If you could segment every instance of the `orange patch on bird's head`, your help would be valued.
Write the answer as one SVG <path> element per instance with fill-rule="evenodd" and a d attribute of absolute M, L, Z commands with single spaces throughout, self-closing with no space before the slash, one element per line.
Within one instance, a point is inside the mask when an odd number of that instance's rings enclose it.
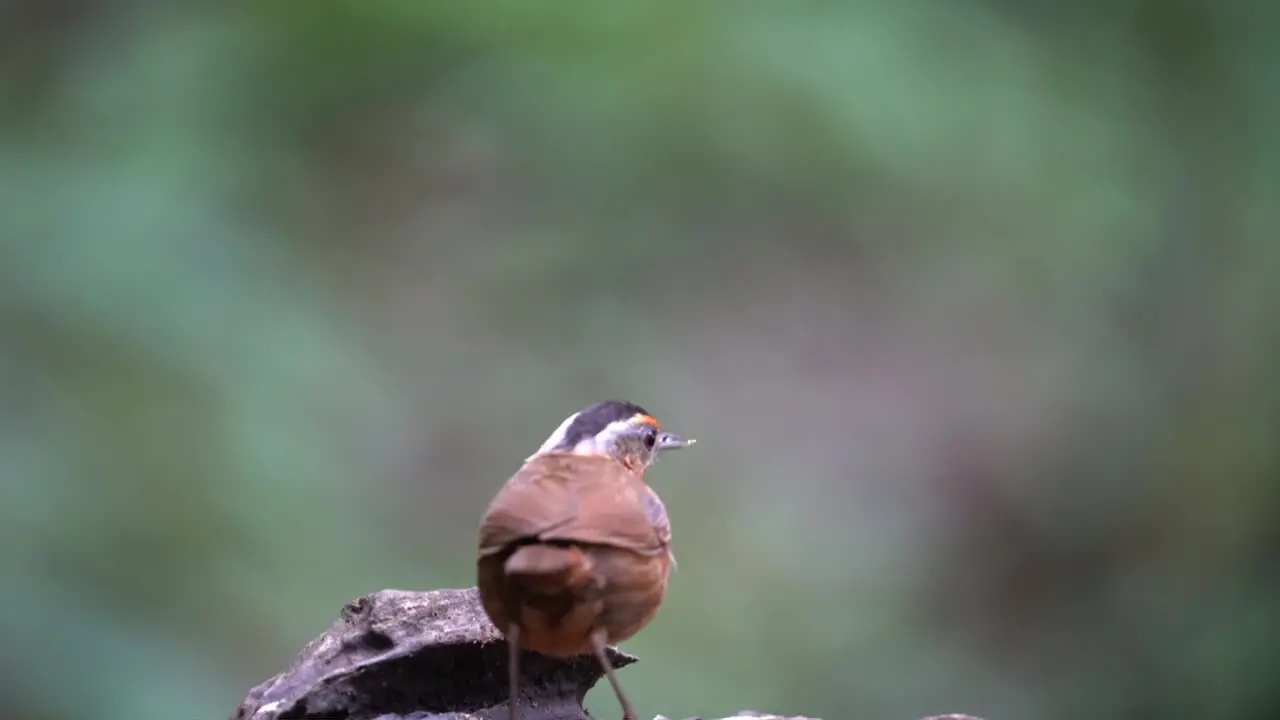
<path fill-rule="evenodd" d="M 660 430 L 660 424 L 654 417 L 644 414 L 636 414 L 631 419 L 632 423 L 650 425 Z"/>

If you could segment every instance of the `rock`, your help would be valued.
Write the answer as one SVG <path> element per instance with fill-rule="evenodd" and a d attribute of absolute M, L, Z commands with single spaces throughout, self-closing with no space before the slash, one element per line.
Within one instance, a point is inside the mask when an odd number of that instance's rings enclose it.
<path fill-rule="evenodd" d="M 731 716 L 717 720 L 820 720 L 805 716 L 787 716 L 757 712 L 748 710 L 741 710 Z M 921 720 L 982 720 L 976 717 L 960 714 L 947 714 L 925 718 Z M 659 714 L 653 720 L 672 720 Z M 691 717 L 683 720 L 703 720 L 703 718 Z"/>
<path fill-rule="evenodd" d="M 231 720 L 494 720 L 507 720 L 507 644 L 482 610 L 476 588 L 416 592 L 388 589 L 355 599 L 342 608 L 340 616 L 327 631 L 307 644 L 286 670 L 249 690 Z M 522 658 L 522 720 L 593 720 L 582 705 L 584 696 L 604 674 L 592 656 L 561 660 L 525 652 Z M 743 711 L 723 720 L 818 720 L 810 718 Z M 608 655 L 616 669 L 635 663 L 638 658 L 611 647 Z M 942 715 L 924 720 L 980 720 L 966 715 Z"/>
<path fill-rule="evenodd" d="M 475 588 L 420 592 L 384 590 L 350 601 L 327 631 L 307 644 L 288 669 L 251 689 L 232 717 L 236 720 L 279 720 L 340 717 L 355 720 L 505 720 L 507 699 L 507 647 L 501 635 L 484 614 Z M 591 656 L 560 661 L 527 652 L 523 657 L 523 720 L 590 720 L 582 705 L 583 696 L 604 674 Z M 617 669 L 634 663 L 637 658 L 611 647 L 609 657 Z"/>

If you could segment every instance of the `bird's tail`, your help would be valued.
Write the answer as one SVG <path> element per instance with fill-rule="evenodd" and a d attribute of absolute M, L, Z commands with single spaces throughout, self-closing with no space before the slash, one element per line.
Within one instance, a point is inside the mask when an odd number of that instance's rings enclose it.
<path fill-rule="evenodd" d="M 592 569 L 591 559 L 581 549 L 573 546 L 561 546 L 541 544 L 531 544 L 520 547 L 505 561 L 504 570 L 508 578 L 521 581 L 527 586 L 543 586 L 548 589 L 570 587 L 590 578 Z"/>
<path fill-rule="evenodd" d="M 545 654 L 561 656 L 579 654 L 589 649 L 589 637 L 599 618 L 602 606 L 596 573 L 592 556 L 582 548 L 569 545 L 554 545 L 536 543 L 519 547 L 503 564 L 507 587 L 512 599 L 512 618 L 521 629 L 524 645 Z"/>

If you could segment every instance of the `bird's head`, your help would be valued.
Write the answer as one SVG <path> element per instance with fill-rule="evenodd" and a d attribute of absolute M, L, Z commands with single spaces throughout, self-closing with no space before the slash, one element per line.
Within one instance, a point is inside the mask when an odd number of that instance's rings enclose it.
<path fill-rule="evenodd" d="M 589 406 L 567 417 L 534 454 L 559 453 L 610 457 L 634 470 L 643 471 L 663 452 L 688 447 L 697 441 L 662 430 L 657 420 L 641 407 L 631 402 L 619 400 L 606 400 Z"/>

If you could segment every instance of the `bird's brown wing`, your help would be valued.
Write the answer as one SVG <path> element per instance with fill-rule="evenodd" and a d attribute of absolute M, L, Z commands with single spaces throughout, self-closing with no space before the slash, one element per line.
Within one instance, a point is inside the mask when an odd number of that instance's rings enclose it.
<path fill-rule="evenodd" d="M 642 506 L 647 517 L 663 546 L 671 544 L 671 531 L 669 519 L 665 506 L 655 491 L 646 484 L 642 488 L 640 496 Z"/>
<path fill-rule="evenodd" d="M 607 458 L 565 454 L 540 456 L 531 459 L 514 475 L 492 501 L 481 522 L 479 552 L 482 557 L 500 552 L 514 542 L 532 538 L 548 541 L 560 540 L 613 546 L 653 555 L 665 553 L 670 539 L 669 523 L 662 503 L 640 478 L 624 466 Z"/>

